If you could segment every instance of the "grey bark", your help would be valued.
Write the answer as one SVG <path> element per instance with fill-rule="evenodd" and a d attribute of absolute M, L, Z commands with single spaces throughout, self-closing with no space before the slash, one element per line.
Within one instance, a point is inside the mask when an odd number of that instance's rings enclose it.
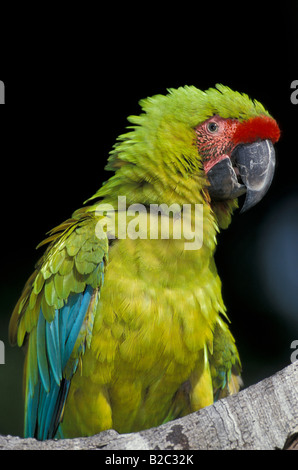
<path fill-rule="evenodd" d="M 113 430 L 106 431 L 91 437 L 39 442 L 34 439 L 26 439 L 10 436 L 0 436 L 0 450 L 13 449 L 66 450 L 70 449 L 87 450 L 146 450 L 219 449 L 223 450 L 234 449 L 258 449 L 269 450 L 289 448 L 297 450 L 298 426 L 298 360 L 289 366 L 270 377 L 255 385 L 251 386 L 237 394 L 221 400 L 212 405 L 187 416 L 154 428 L 131 434 L 119 434 Z"/>

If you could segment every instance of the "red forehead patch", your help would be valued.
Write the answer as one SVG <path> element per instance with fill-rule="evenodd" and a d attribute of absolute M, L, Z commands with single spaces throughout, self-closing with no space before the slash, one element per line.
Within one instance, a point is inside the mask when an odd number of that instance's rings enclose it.
<path fill-rule="evenodd" d="M 233 141 L 236 145 L 242 143 L 250 143 L 255 141 L 258 139 L 264 140 L 269 139 L 274 143 L 278 141 L 280 136 L 280 130 L 276 122 L 273 118 L 266 116 L 257 116 L 259 117 L 252 118 L 247 121 L 242 122 L 238 125 L 233 137 Z"/>

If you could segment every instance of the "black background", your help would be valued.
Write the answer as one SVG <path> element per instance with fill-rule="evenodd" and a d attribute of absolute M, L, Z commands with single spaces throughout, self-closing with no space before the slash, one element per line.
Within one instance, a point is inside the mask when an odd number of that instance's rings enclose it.
<path fill-rule="evenodd" d="M 10 347 L 7 338 L 7 326 L 10 314 L 25 282 L 41 253 L 35 251 L 36 245 L 45 237 L 45 233 L 66 218 L 100 187 L 101 183 L 109 177 L 104 167 L 110 149 L 127 124 L 126 116 L 139 113 L 138 99 L 158 93 L 166 93 L 167 88 L 190 85 L 203 89 L 222 83 L 261 101 L 278 122 L 282 133 L 280 142 L 276 145 L 278 164 L 271 190 L 260 204 L 244 215 L 235 214 L 231 227 L 219 236 L 216 261 L 223 284 L 223 295 L 242 359 L 244 381 L 247 386 L 273 373 L 290 363 L 291 343 L 298 338 L 298 269 L 298 231 L 298 148 L 297 144 L 298 106 L 291 103 L 291 83 L 298 78 L 297 2 L 291 1 L 259 11 L 258 5 L 251 4 L 243 10 L 210 4 L 203 9 L 200 4 L 170 5 L 162 12 L 160 6 L 127 7 L 122 13 L 115 5 L 113 11 L 104 10 L 100 13 L 93 11 L 52 11 L 40 16 L 33 28 L 29 27 L 14 35 L 11 31 L 4 36 L 0 75 L 5 84 L 6 105 L 0 112 L 1 198 L 0 340 L 5 342 L 5 365 L 0 365 L 0 433 L 22 434 L 22 409 L 21 386 L 22 352 Z M 272 268 L 279 272 L 281 290 L 286 299 L 297 305 L 297 317 L 275 302 L 275 284 L 268 285 L 266 274 Z M 290 228 L 281 234 L 275 230 L 288 221 Z M 286 253 L 290 260 L 282 256 L 290 236 L 292 246 Z M 289 276 L 294 281 L 289 293 Z M 280 234 L 281 248 L 276 242 Z M 277 262 L 271 267 L 270 259 Z"/>

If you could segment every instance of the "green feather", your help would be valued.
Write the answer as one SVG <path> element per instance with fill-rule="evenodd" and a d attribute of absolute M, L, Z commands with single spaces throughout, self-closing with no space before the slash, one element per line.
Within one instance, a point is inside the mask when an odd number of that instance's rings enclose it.
<path fill-rule="evenodd" d="M 64 249 L 62 249 L 57 252 L 56 252 L 51 261 L 50 268 L 52 273 L 55 274 L 58 272 L 61 266 L 65 259 L 65 256 L 66 254 Z"/>
<path fill-rule="evenodd" d="M 65 275 L 69 273 L 73 268 L 74 260 L 73 258 L 69 256 L 65 256 L 63 262 L 58 271 L 60 275 L 64 276 Z"/>
<path fill-rule="evenodd" d="M 33 289 L 35 294 L 39 294 L 41 290 L 43 287 L 44 283 L 44 279 L 41 272 L 39 272 L 36 277 L 34 283 L 34 289 Z"/>

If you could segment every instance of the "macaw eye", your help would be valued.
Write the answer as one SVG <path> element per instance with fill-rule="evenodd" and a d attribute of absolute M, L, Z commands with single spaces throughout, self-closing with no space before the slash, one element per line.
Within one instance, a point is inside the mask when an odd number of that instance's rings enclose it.
<path fill-rule="evenodd" d="M 208 131 L 212 133 L 216 133 L 218 131 L 219 127 L 217 123 L 211 121 L 211 122 L 208 123 L 207 127 Z"/>

